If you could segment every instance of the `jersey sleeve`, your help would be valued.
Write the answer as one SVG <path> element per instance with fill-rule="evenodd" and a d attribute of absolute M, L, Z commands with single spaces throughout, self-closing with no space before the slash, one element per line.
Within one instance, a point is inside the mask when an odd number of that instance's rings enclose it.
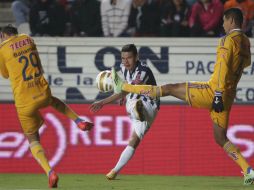
<path fill-rule="evenodd" d="M 250 42 L 251 41 L 247 40 L 247 45 L 245 46 L 248 46 L 244 48 L 246 48 L 247 56 L 247 58 L 244 64 L 244 68 L 245 68 L 251 65 L 251 55 L 250 46 Z"/>
<path fill-rule="evenodd" d="M 5 64 L 5 62 L 4 58 L 0 52 L 0 72 L 3 77 L 7 79 L 8 77 L 9 79 L 9 74 Z"/>
<path fill-rule="evenodd" d="M 217 70 L 218 68 L 217 77 L 217 84 L 216 91 L 222 92 L 226 90 L 225 89 L 226 80 L 229 74 L 229 65 L 233 55 L 233 47 L 234 45 L 231 39 L 232 38 L 226 37 L 222 39 L 221 38 L 217 51 L 217 55 L 216 64 L 218 64 Z"/>

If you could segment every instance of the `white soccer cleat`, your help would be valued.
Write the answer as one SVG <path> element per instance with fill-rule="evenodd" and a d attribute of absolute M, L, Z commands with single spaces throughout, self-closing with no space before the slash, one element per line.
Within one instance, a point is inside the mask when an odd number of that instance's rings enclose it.
<path fill-rule="evenodd" d="M 244 185 L 250 185 L 254 183 L 254 170 L 252 168 L 248 168 L 246 173 L 244 175 Z"/>

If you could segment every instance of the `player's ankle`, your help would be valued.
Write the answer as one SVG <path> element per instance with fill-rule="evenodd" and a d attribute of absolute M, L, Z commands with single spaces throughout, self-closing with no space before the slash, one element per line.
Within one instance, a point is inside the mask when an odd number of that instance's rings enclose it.
<path fill-rule="evenodd" d="M 77 124 L 81 122 L 82 121 L 84 121 L 82 119 L 78 117 L 78 118 L 73 121 Z"/>
<path fill-rule="evenodd" d="M 53 171 L 52 169 L 48 172 L 48 176 L 50 176 Z"/>
<path fill-rule="evenodd" d="M 253 167 L 248 167 L 246 171 L 247 174 L 251 172 L 252 168 Z"/>

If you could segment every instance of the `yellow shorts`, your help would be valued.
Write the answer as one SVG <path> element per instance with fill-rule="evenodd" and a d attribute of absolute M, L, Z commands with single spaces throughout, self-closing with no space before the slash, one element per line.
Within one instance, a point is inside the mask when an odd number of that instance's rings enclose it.
<path fill-rule="evenodd" d="M 42 125 L 44 121 L 39 111 L 39 109 L 46 107 L 50 104 L 51 98 L 46 98 L 48 99 L 43 100 L 31 105 L 24 107 L 18 107 L 16 108 L 17 110 L 18 117 L 21 124 L 22 129 L 24 133 L 25 134 L 30 135 L 36 133 Z"/>
<path fill-rule="evenodd" d="M 220 127 L 227 128 L 229 119 L 229 116 L 232 104 L 235 98 L 227 97 L 224 93 L 223 96 L 224 111 L 219 113 L 215 112 L 212 108 L 212 104 L 214 96 L 214 92 L 211 88 L 207 82 L 187 82 L 186 85 L 186 100 L 189 104 L 191 106 L 197 108 L 204 108 L 209 110 L 211 119 L 212 119 L 213 123 L 214 123 L 220 126 Z"/>

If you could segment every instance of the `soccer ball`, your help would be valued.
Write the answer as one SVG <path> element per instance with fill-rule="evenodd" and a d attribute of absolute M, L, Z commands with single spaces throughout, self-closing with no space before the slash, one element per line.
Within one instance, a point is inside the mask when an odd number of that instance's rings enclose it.
<path fill-rule="evenodd" d="M 111 71 L 109 70 L 106 70 L 102 71 L 97 75 L 96 80 L 96 84 L 97 88 L 101 91 L 100 92 L 108 93 L 106 92 L 111 92 L 113 91 L 113 87 L 111 75 Z"/>

